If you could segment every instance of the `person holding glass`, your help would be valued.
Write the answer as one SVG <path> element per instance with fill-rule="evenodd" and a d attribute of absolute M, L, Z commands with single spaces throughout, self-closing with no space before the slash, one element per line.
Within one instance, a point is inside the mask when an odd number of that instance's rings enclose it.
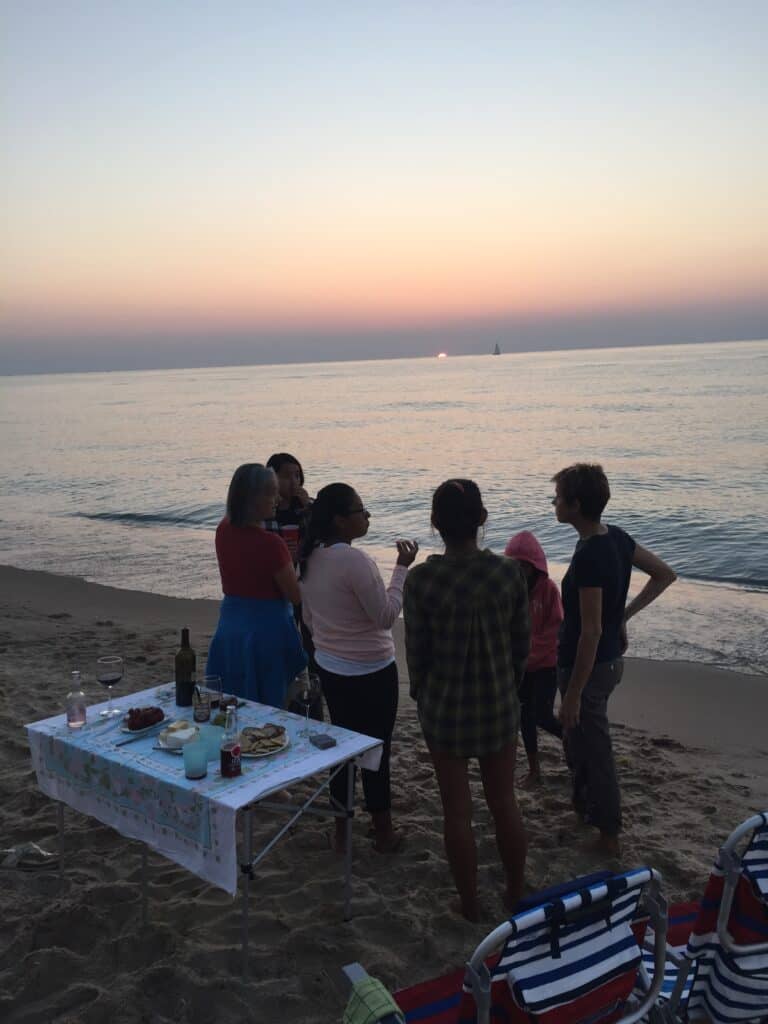
<path fill-rule="evenodd" d="M 278 499 L 278 483 L 273 470 L 258 463 L 240 465 L 233 475 L 227 495 L 226 514 L 216 530 L 216 551 L 224 596 L 217 628 L 209 648 L 207 671 L 222 678 L 225 689 L 234 695 L 278 707 L 284 707 L 289 683 L 306 667 L 307 660 L 294 619 L 293 606 L 300 603 L 301 597 L 291 555 L 280 536 L 263 528 L 264 521 L 274 517 Z"/>
<path fill-rule="evenodd" d="M 387 588 L 373 559 L 352 543 L 367 534 L 371 516 L 356 491 L 346 483 L 333 483 L 321 489 L 313 503 L 300 559 L 304 622 L 312 633 L 319 676 L 332 723 L 382 740 L 384 745 L 379 771 L 362 770 L 362 781 L 367 811 L 371 814 L 375 849 L 383 853 L 395 852 L 402 843 L 402 834 L 393 827 L 391 816 L 390 763 L 391 743 L 398 705 L 398 674 L 391 628 L 401 609 L 404 580 L 419 548 L 411 541 L 397 541 L 397 561 Z M 343 807 L 346 803 L 346 780 L 342 772 L 331 782 L 331 796 Z M 338 853 L 345 849 L 346 819 L 337 817 L 334 847 Z"/>

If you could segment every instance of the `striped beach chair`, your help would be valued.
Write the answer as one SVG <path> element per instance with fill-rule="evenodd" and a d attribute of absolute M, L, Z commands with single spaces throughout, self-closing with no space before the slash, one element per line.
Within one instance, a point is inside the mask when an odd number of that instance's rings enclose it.
<path fill-rule="evenodd" d="M 466 968 L 463 992 L 455 1024 L 487 1024 L 504 1021 L 514 1024 L 606 1024 L 616 1021 L 632 1024 L 653 1011 L 662 982 L 666 947 L 666 904 L 662 895 L 660 874 L 644 867 L 624 874 L 610 876 L 590 885 L 574 888 L 517 914 L 488 935 L 476 949 Z M 642 959 L 643 942 L 647 923 L 652 924 L 658 970 L 640 996 L 633 996 Z M 488 959 L 501 946 L 501 953 L 495 961 Z"/>
<path fill-rule="evenodd" d="M 759 1024 L 768 1020 L 768 815 L 768 811 L 750 817 L 731 834 L 721 848 L 700 904 L 679 905 L 671 910 L 668 934 L 668 949 L 661 990 L 672 1020 L 683 1021 L 709 1020 L 714 1024 Z M 645 950 L 641 977 L 647 981 L 653 977 L 655 968 L 650 950 Z M 738 852 L 749 835 L 746 850 Z"/>

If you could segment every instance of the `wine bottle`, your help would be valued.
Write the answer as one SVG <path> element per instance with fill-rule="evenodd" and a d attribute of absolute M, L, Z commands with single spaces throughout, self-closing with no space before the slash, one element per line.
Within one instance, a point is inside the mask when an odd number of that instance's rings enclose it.
<path fill-rule="evenodd" d="M 72 671 L 71 676 L 71 691 L 67 694 L 66 703 L 66 717 L 67 725 L 72 729 L 80 729 L 86 724 L 87 716 L 87 707 L 86 698 L 81 686 L 81 675 L 79 671 Z"/>
<path fill-rule="evenodd" d="M 185 627 L 181 631 L 181 645 L 175 657 L 176 706 L 187 707 L 191 706 L 195 683 L 196 663 L 196 656 L 194 650 L 190 647 L 189 629 Z"/>

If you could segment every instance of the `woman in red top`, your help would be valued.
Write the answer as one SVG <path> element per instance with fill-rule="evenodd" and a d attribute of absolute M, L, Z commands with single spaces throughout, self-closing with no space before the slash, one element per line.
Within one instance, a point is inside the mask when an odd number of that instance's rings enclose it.
<path fill-rule="evenodd" d="M 307 661 L 294 620 L 292 606 L 300 602 L 300 593 L 290 553 L 281 537 L 264 529 L 264 521 L 274 517 L 278 498 L 278 485 L 274 470 L 257 464 L 243 464 L 236 471 L 229 486 L 226 515 L 216 530 L 216 550 L 224 595 L 217 629 L 210 646 L 207 667 L 209 673 L 220 675 L 225 689 L 235 695 L 275 706 L 283 706 L 289 682 L 306 666 Z"/>

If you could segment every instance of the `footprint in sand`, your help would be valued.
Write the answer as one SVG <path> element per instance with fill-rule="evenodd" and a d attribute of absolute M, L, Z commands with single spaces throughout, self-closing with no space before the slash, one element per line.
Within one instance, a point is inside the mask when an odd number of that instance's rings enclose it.
<path fill-rule="evenodd" d="M 651 743 L 655 746 L 660 748 L 681 751 L 685 751 L 687 748 L 681 743 L 669 737 L 663 736 L 659 737 L 651 738 Z"/>

